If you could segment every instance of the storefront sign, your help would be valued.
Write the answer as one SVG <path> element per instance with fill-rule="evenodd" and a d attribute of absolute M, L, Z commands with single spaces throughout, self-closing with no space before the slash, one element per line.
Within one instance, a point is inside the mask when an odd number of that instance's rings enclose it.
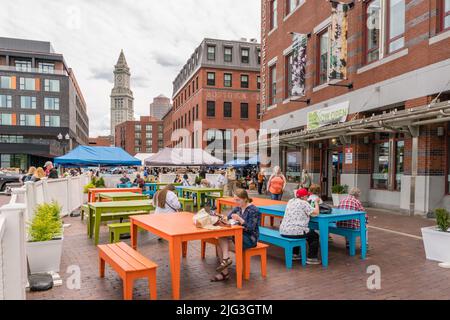
<path fill-rule="evenodd" d="M 346 102 L 340 103 L 333 106 L 315 111 L 308 113 L 307 120 L 307 125 L 308 129 L 316 129 L 330 124 L 346 122 L 349 111 L 349 103 L 347 100 Z"/>
<path fill-rule="evenodd" d="M 349 8 L 348 4 L 332 2 L 331 27 L 330 61 L 329 76 L 329 80 L 338 79 L 340 80 L 347 79 L 347 37 L 348 27 L 347 12 Z"/>
<path fill-rule="evenodd" d="M 293 38 L 293 59 L 291 68 L 292 72 L 291 77 L 292 87 L 291 92 L 291 96 L 305 96 L 305 84 L 306 66 L 307 58 L 306 54 L 307 48 L 307 35 L 305 34 L 294 33 Z"/>
<path fill-rule="evenodd" d="M 353 148 L 345 148 L 345 164 L 353 164 Z"/>

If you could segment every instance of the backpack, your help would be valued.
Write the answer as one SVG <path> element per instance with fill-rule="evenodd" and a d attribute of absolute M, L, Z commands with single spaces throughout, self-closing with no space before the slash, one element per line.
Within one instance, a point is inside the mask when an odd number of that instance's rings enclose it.
<path fill-rule="evenodd" d="M 321 214 L 331 214 L 333 208 L 329 205 L 325 203 L 323 203 L 319 205 L 320 213 Z"/>

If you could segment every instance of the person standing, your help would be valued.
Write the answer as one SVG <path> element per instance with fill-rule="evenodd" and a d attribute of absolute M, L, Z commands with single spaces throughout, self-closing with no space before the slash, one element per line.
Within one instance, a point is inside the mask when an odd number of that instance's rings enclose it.
<path fill-rule="evenodd" d="M 236 189 L 236 183 L 237 178 L 236 171 L 234 167 L 229 167 L 226 172 L 227 187 L 226 190 L 225 194 L 229 196 L 234 196 Z"/>
<path fill-rule="evenodd" d="M 287 181 L 284 175 L 282 174 L 281 169 L 278 165 L 274 167 L 274 172 L 269 179 L 267 186 L 268 193 L 269 192 L 270 192 L 272 200 L 276 200 L 280 201 L 282 198 Z"/>
<path fill-rule="evenodd" d="M 300 187 L 301 188 L 309 189 L 311 185 L 311 178 L 307 170 L 305 169 L 302 170 L 302 171 Z"/>
<path fill-rule="evenodd" d="M 257 176 L 258 194 L 261 195 L 262 195 L 262 192 L 265 180 L 265 173 L 264 169 L 262 169 L 258 172 Z"/>

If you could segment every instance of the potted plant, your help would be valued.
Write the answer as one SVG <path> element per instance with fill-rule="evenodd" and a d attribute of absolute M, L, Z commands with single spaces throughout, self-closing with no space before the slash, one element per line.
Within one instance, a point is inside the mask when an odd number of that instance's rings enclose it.
<path fill-rule="evenodd" d="M 332 195 L 333 205 L 337 207 L 338 206 L 339 206 L 341 200 L 348 195 L 348 185 L 342 185 L 338 184 L 333 186 L 332 187 Z"/>
<path fill-rule="evenodd" d="M 426 257 L 429 260 L 437 261 L 442 262 L 450 262 L 450 218 L 450 214 L 446 209 L 440 208 L 435 210 L 436 222 L 437 220 L 437 226 L 422 228 L 422 233 Z"/>
<path fill-rule="evenodd" d="M 40 273 L 59 272 L 62 252 L 63 238 L 63 224 L 60 216 L 61 208 L 55 201 L 51 203 L 45 203 L 37 206 L 34 216 L 28 228 L 27 255 L 31 274 Z"/>

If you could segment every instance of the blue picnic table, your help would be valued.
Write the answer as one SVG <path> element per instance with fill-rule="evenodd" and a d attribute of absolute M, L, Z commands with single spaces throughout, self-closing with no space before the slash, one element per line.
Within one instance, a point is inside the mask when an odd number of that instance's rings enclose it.
<path fill-rule="evenodd" d="M 322 262 L 323 267 L 328 267 L 328 247 L 329 229 L 331 225 L 340 221 L 352 220 L 354 219 L 360 221 L 360 227 L 361 259 L 366 259 L 367 246 L 365 245 L 367 241 L 366 236 L 366 213 L 349 210 L 339 209 L 333 209 L 331 214 L 321 214 L 316 217 L 311 217 L 310 222 L 310 227 L 317 230 L 318 228 L 320 235 L 320 243 Z M 271 205 L 269 206 L 257 206 L 259 209 L 261 214 L 283 218 L 286 209 L 286 205 Z"/>

